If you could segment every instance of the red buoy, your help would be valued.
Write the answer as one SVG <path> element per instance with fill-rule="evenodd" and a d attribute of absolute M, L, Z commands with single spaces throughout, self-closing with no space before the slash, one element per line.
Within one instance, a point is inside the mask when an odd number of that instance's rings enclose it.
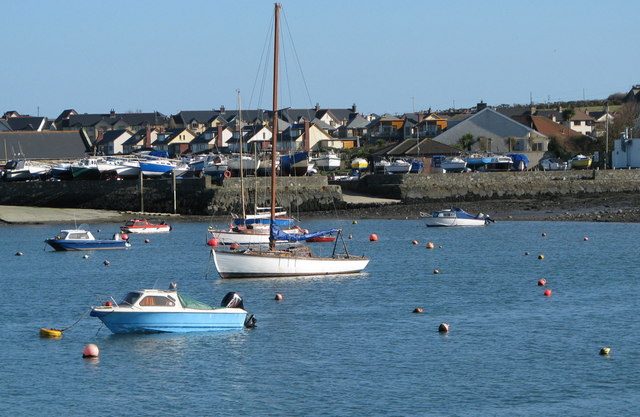
<path fill-rule="evenodd" d="M 121 239 L 126 241 L 127 239 L 128 241 L 129 237 L 127 234 L 123 233 L 121 236 Z"/>
<path fill-rule="evenodd" d="M 545 286 L 546 284 L 546 280 L 544 279 L 539 279 L 537 285 L 540 286 Z"/>
<path fill-rule="evenodd" d="M 449 324 L 447 323 L 441 323 L 439 326 L 438 331 L 441 333 L 447 333 L 449 330 Z"/>
<path fill-rule="evenodd" d="M 99 356 L 99 348 L 94 344 L 89 344 L 84 347 L 83 352 L 83 358 L 95 358 Z"/>
<path fill-rule="evenodd" d="M 372 242 L 376 241 L 378 240 L 378 236 L 376 234 L 372 234 L 369 236 L 369 240 Z"/>
<path fill-rule="evenodd" d="M 218 242 L 217 239 L 213 238 L 212 238 L 207 241 L 207 245 L 210 246 L 214 247 L 218 246 Z"/>
<path fill-rule="evenodd" d="M 552 295 L 552 291 L 550 289 L 546 289 L 544 292 L 544 296 L 548 297 Z"/>

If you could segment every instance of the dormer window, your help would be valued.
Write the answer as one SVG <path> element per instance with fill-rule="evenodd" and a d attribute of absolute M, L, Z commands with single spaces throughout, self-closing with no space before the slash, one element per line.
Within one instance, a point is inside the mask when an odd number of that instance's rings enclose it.
<path fill-rule="evenodd" d="M 198 129 L 198 123 L 194 121 L 194 122 L 191 123 L 191 129 Z"/>

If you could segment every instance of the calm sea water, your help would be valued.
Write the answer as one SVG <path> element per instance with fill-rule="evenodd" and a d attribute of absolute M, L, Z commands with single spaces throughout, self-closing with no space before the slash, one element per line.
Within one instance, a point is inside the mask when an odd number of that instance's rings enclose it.
<path fill-rule="evenodd" d="M 0 226 L 3 335 L 0 351 L 0 415 L 257 416 L 628 416 L 640 414 L 639 353 L 640 315 L 637 246 L 640 224 L 499 222 L 484 228 L 452 229 L 427 229 L 420 220 L 360 220 L 357 225 L 348 220 L 304 222 L 309 229 L 340 225 L 354 238 L 348 241 L 351 252 L 372 257 L 365 274 L 347 277 L 235 280 L 220 280 L 209 262 L 205 223 L 176 223 L 170 235 L 132 236 L 133 247 L 126 251 L 91 252 L 86 260 L 83 252 L 54 252 L 44 246 L 43 239 L 56 235 L 60 226 Z M 165 288 L 173 280 L 186 295 L 217 305 L 227 291 L 237 291 L 244 297 L 245 307 L 257 316 L 258 328 L 250 330 L 172 335 L 112 335 L 96 318 L 84 317 L 59 340 L 39 338 L 39 327 L 63 328 L 74 324 L 103 293 L 119 298 L 129 290 L 152 287 Z M 82 359 L 82 349 L 93 342 L 102 350 L 98 360 Z M 118 224 L 92 224 L 91 229 L 104 236 L 117 232 Z M 536 282 L 544 277 L 554 295 L 546 298 Z M 446 336 L 436 331 L 440 323 L 449 323 L 451 331 Z M 608 357 L 598 355 L 604 345 L 613 349 Z M 380 239 L 372 244 L 367 237 L 374 232 Z M 328 250 L 327 244 L 314 244 L 318 250 Z M 285 297 L 280 303 L 273 299 L 277 292 Z M 425 249 L 427 241 L 435 243 L 435 249 Z M 425 309 L 421 315 L 411 312 L 418 307 Z"/>

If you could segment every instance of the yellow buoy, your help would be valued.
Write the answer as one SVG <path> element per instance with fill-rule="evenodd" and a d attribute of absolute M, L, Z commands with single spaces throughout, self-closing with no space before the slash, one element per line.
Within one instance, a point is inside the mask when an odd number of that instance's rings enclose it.
<path fill-rule="evenodd" d="M 540 259 L 540 260 L 544 259 L 544 255 L 543 254 L 539 254 L 541 255 L 538 255 L 538 259 Z"/>
<path fill-rule="evenodd" d="M 426 245 L 426 248 L 429 249 L 433 249 L 435 246 L 432 242 L 428 242 Z"/>
<path fill-rule="evenodd" d="M 600 351 L 600 355 L 609 355 L 611 350 L 609 347 L 602 347 Z"/>
<path fill-rule="evenodd" d="M 355 224 L 353 225 L 358 224 L 358 221 L 357 220 L 353 220 L 352 224 Z"/>
<path fill-rule="evenodd" d="M 62 330 L 41 328 L 40 331 L 40 337 L 47 338 L 58 338 L 62 337 Z"/>

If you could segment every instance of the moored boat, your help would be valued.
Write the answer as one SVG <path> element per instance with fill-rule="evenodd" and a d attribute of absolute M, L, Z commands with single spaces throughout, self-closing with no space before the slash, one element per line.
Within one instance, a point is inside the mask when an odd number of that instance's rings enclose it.
<path fill-rule="evenodd" d="M 125 249 L 131 246 L 127 239 L 120 234 L 115 234 L 112 239 L 96 239 L 94 235 L 89 231 L 84 229 L 66 229 L 61 231 L 55 238 L 46 239 L 45 242 L 57 251 L 70 251 L 93 250 Z"/>
<path fill-rule="evenodd" d="M 51 172 L 51 167 L 47 165 L 29 160 L 23 159 L 9 160 L 5 165 L 4 179 L 7 181 L 14 181 L 35 179 L 47 177 Z"/>
<path fill-rule="evenodd" d="M 478 215 L 474 216 L 460 208 L 455 207 L 430 213 L 420 213 L 420 217 L 424 218 L 428 227 L 442 227 L 465 226 L 483 226 L 494 221 L 489 217 L 491 216 L 480 213 Z"/>
<path fill-rule="evenodd" d="M 164 221 L 159 224 L 154 224 L 144 219 L 132 219 L 123 226 L 121 226 L 121 230 L 126 233 L 139 234 L 163 233 L 167 233 L 171 231 L 172 227 L 164 222 Z"/>
<path fill-rule="evenodd" d="M 235 329 L 241 329 L 245 327 L 255 327 L 255 319 L 244 309 L 242 297 L 234 292 L 229 292 L 223 299 L 220 307 L 214 307 L 183 295 L 177 292 L 176 285 L 172 284 L 169 290 L 145 289 L 129 292 L 120 302 L 108 301 L 103 305 L 91 307 L 90 315 L 101 320 L 109 330 L 116 334 L 131 333 L 177 333 Z"/>

